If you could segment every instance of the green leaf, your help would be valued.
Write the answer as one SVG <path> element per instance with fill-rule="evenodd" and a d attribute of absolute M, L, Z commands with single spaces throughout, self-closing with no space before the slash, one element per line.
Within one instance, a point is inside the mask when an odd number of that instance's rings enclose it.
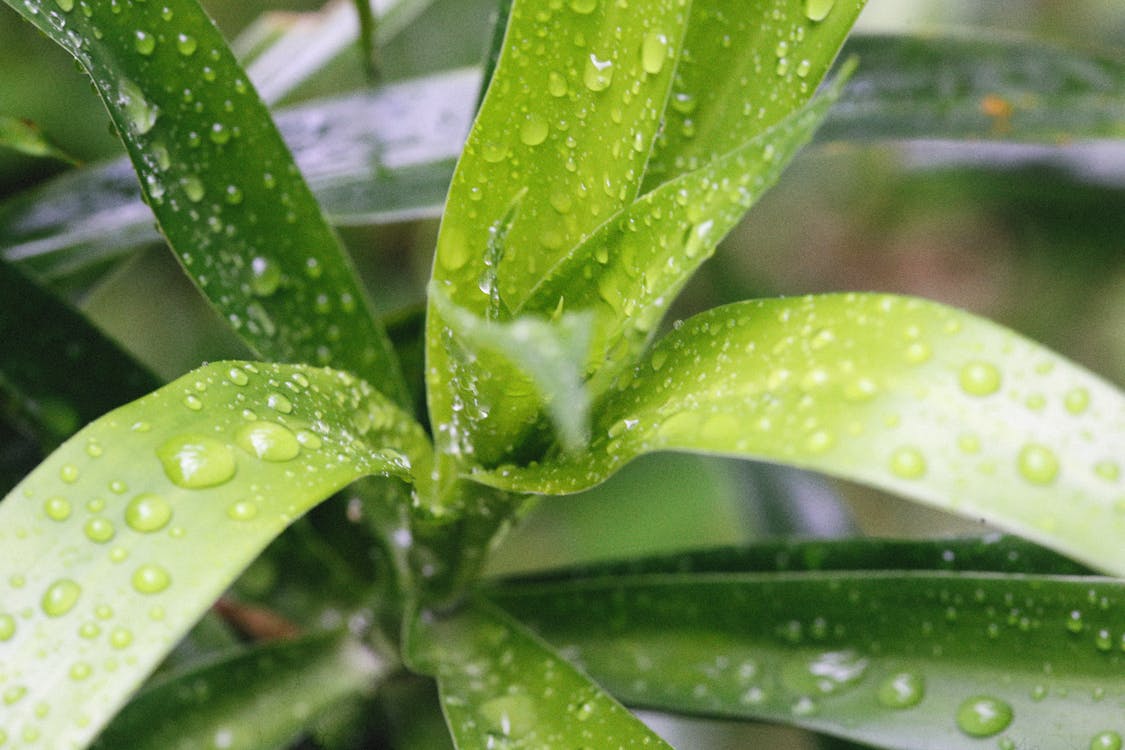
<path fill-rule="evenodd" d="M 808 101 L 827 72 L 866 0 L 832 3 L 809 1 L 782 3 L 758 0 L 733 4 L 720 0 L 696 0 L 692 6 L 692 15 L 663 128 L 645 175 L 645 192 L 685 172 L 693 170 L 744 144 L 748 139 L 789 116 Z"/>
<path fill-rule="evenodd" d="M 462 69 L 337 97 L 317 100 L 277 113 L 277 126 L 328 217 L 338 225 L 380 224 L 439 216 L 455 163 L 473 114 L 473 91 L 480 77 L 474 69 Z M 137 181 L 127 160 L 118 160 L 60 176 L 0 204 L 0 251 L 5 259 L 31 265 L 41 277 L 51 279 L 160 240 L 149 209 L 141 203 Z"/>
<path fill-rule="evenodd" d="M 175 676 L 141 692 L 103 732 L 93 747 L 106 749 L 157 750 L 178 746 L 219 747 L 242 750 L 288 746 L 317 716 L 349 696 L 366 691 L 387 667 L 355 640 L 322 634 L 295 641 L 274 643 L 247 650 Z"/>
<path fill-rule="evenodd" d="M 429 478 L 429 443 L 420 427 L 370 386 L 348 374 L 300 366 L 224 362 L 209 365 L 99 419 L 68 440 L 0 503 L 0 680 L 10 699 L 0 709 L 0 724 L 10 739 L 37 737 L 43 747 L 79 746 L 90 740 L 154 666 L 268 542 L 313 505 L 359 477 L 376 474 L 408 480 Z"/>
<path fill-rule="evenodd" d="M 826 140 L 851 140 L 929 138 L 1064 142 L 1074 139 L 1117 138 L 1125 135 L 1125 62 L 1118 58 L 998 33 L 974 34 L 947 31 L 937 36 L 853 36 L 844 46 L 845 53 L 858 55 L 862 63 L 838 106 L 834 108 L 819 136 Z"/>
<path fill-rule="evenodd" d="M 1125 453 L 1125 397 L 1107 383 L 1040 346 L 994 324 L 935 303 L 886 295 L 843 294 L 739 303 L 715 309 L 680 324 L 633 369 L 622 374 L 611 393 L 594 410 L 590 454 L 476 473 L 473 478 L 513 491 L 568 493 L 596 484 L 638 454 L 662 450 L 686 450 L 757 458 L 821 471 L 887 489 L 914 500 L 996 523 L 1102 570 L 1125 574 L 1125 504 L 1121 460 Z"/>
<path fill-rule="evenodd" d="M 526 575 L 509 581 L 522 584 L 645 574 L 772 573 L 877 570 L 948 572 L 955 571 L 1081 575 L 1089 574 L 1089 569 L 1051 551 L 1016 537 L 996 534 L 978 538 L 959 538 L 918 541 L 860 538 L 835 540 L 769 541 L 746 547 L 723 547 L 601 562 Z"/>
<path fill-rule="evenodd" d="M 1125 652 L 1120 649 L 1125 611 L 1125 582 L 1100 578 L 868 571 L 819 573 L 666 575 L 595 579 L 501 588 L 488 596 L 530 626 L 628 704 L 685 713 L 770 720 L 796 724 L 878 746 L 910 750 L 991 745 L 1040 748 L 1115 747 L 1123 731 Z"/>
<path fill-rule="evenodd" d="M 252 349 L 271 360 L 332 364 L 378 383 L 398 402 L 406 403 L 406 393 L 389 340 L 373 316 L 371 306 L 337 238 L 326 223 L 267 112 L 216 29 L 194 0 L 171 0 L 157 4 L 137 3 L 124 12 L 117 6 L 94 4 L 59 12 L 37 0 L 7 3 L 69 52 L 90 75 L 124 143 L 162 230 L 191 278 Z"/>
<path fill-rule="evenodd" d="M 615 700 L 518 623 L 486 603 L 476 602 L 449 616 L 424 613 L 413 619 L 406 646 L 413 667 L 437 678 L 443 710 L 459 750 L 474 750 L 495 747 L 500 743 L 548 750 L 581 746 L 603 748 L 670 748 Z"/>
<path fill-rule="evenodd" d="M 0 147 L 9 148 L 21 153 L 32 156 L 50 157 L 76 165 L 78 161 L 53 144 L 46 137 L 35 123 L 27 119 L 0 114 Z"/>
<path fill-rule="evenodd" d="M 44 450 L 51 450 L 83 425 L 117 406 L 141 396 L 159 385 L 159 380 L 80 314 L 12 265 L 0 261 L 0 341 L 4 342 L 5 354 L 0 366 L 0 407 L 36 438 Z"/>

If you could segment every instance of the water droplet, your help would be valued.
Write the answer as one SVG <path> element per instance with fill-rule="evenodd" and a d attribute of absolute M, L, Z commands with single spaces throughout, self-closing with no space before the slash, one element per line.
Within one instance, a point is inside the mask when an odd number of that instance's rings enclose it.
<path fill-rule="evenodd" d="M 228 377 L 233 384 L 237 386 L 244 386 L 249 382 L 249 378 L 246 372 L 240 368 L 236 367 L 232 367 L 228 372 Z"/>
<path fill-rule="evenodd" d="M 150 563 L 140 566 L 135 570 L 131 580 L 133 588 L 138 592 L 144 594 L 155 594 L 166 590 L 171 582 L 170 574 L 162 566 Z"/>
<path fill-rule="evenodd" d="M 566 80 L 564 76 L 554 71 L 550 71 L 548 78 L 548 92 L 556 98 L 564 96 L 568 93 L 568 88 Z"/>
<path fill-rule="evenodd" d="M 1116 481 L 1120 475 L 1120 468 L 1116 462 L 1107 459 L 1107 460 L 1098 461 L 1094 466 L 1094 472 L 1100 477 L 1108 481 Z"/>
<path fill-rule="evenodd" d="M 129 629 L 122 627 L 115 627 L 110 635 L 110 643 L 113 648 L 118 649 L 123 649 L 128 647 L 133 641 L 133 633 Z"/>
<path fill-rule="evenodd" d="M 1004 730 L 1011 722 L 1013 718 L 1013 712 L 1011 706 L 1001 700 L 988 696 L 973 696 L 964 701 L 957 710 L 956 723 L 963 732 L 973 737 L 986 737 L 994 735 Z"/>
<path fill-rule="evenodd" d="M 252 294 L 261 297 L 267 297 L 276 292 L 280 284 L 282 276 L 279 266 L 268 258 L 257 256 L 251 260 L 250 268 L 251 272 L 250 287 Z"/>
<path fill-rule="evenodd" d="M 1095 635 L 1095 647 L 1100 651 L 1107 652 L 1111 650 L 1113 645 L 1113 640 L 1112 635 L 1109 630 L 1104 628 L 1099 630 Z"/>
<path fill-rule="evenodd" d="M 296 433 L 296 438 L 300 445 L 311 450 L 318 450 L 322 445 L 322 441 L 320 437 L 314 433 L 307 430 L 301 430 Z"/>
<path fill-rule="evenodd" d="M 61 522 L 66 520 L 71 515 L 71 504 L 65 498 L 56 496 L 48 499 L 44 505 L 44 513 L 52 520 Z"/>
<path fill-rule="evenodd" d="M 179 33 L 176 40 L 176 44 L 178 52 L 185 56 L 190 56 L 195 53 L 198 45 L 197 41 L 193 36 L 183 33 Z"/>
<path fill-rule="evenodd" d="M 227 143 L 230 139 L 231 133 L 223 123 L 219 122 L 214 122 L 208 132 L 208 136 L 211 141 L 217 145 L 222 145 Z"/>
<path fill-rule="evenodd" d="M 1058 460 L 1054 453 L 1047 447 L 1039 444 L 1029 443 L 1022 448 L 1019 454 L 1017 463 L 1020 474 L 1027 480 L 1035 484 L 1044 485 L 1050 484 L 1057 477 L 1059 470 Z"/>
<path fill-rule="evenodd" d="M 908 672 L 901 672 L 890 676 L 881 683 L 877 691 L 877 698 L 879 703 L 887 708 L 904 709 L 917 705 L 924 698 L 924 679 L 919 675 Z"/>
<path fill-rule="evenodd" d="M 4 690 L 3 695 L 3 702 L 7 705 L 11 705 L 16 703 L 26 695 L 27 691 L 26 687 L 17 685 Z"/>
<path fill-rule="evenodd" d="M 1088 408 L 1090 399 L 1088 390 L 1083 387 L 1076 387 L 1067 392 L 1064 397 L 1064 407 L 1071 413 L 1076 415 L 1082 413 Z"/>
<path fill-rule="evenodd" d="M 235 443 L 250 454 L 266 461 L 279 462 L 291 460 L 300 453 L 300 445 L 292 431 L 277 423 L 265 421 L 257 421 L 244 425 L 236 432 Z"/>
<path fill-rule="evenodd" d="M 276 393 L 272 393 L 267 398 L 267 406 L 275 411 L 284 414 L 290 414 L 293 408 L 292 404 L 288 398 L 282 394 Z"/>
<path fill-rule="evenodd" d="M 177 436 L 167 441 L 155 451 L 162 464 L 166 475 L 176 485 L 190 489 L 198 489 L 216 486 L 225 483 L 234 476 L 236 469 L 234 456 L 226 444 L 213 438 L 190 434 Z"/>
<path fill-rule="evenodd" d="M 200 411 L 203 407 L 203 402 L 196 396 L 192 394 L 185 397 L 182 402 L 184 406 L 193 411 Z"/>
<path fill-rule="evenodd" d="M 527 116 L 520 129 L 520 139 L 525 145 L 534 146 L 541 144 L 547 137 L 549 133 L 549 126 L 545 118 L 533 113 Z"/>
<path fill-rule="evenodd" d="M 203 183 L 198 177 L 191 175 L 181 179 L 180 183 L 188 199 L 193 202 L 198 202 L 202 200 L 205 194 L 205 189 Z"/>
<path fill-rule="evenodd" d="M 157 531 L 167 525 L 173 516 L 173 511 L 169 503 L 161 496 L 150 493 L 142 493 L 133 498 L 126 507 L 125 514 L 126 523 L 133 529 L 142 533 L 149 533 Z"/>
<path fill-rule="evenodd" d="M 58 617 L 66 614 L 75 606 L 81 594 L 81 588 L 78 583 L 69 579 L 59 579 L 51 584 L 46 590 L 41 601 L 41 608 L 48 617 Z"/>
<path fill-rule="evenodd" d="M 101 544 L 108 542 L 115 536 L 115 528 L 111 521 L 100 517 L 96 517 L 88 520 L 84 526 L 84 533 L 88 539 L 96 543 Z"/>
<path fill-rule="evenodd" d="M 1103 731 L 1094 736 L 1091 741 L 1089 746 L 1089 750 L 1121 750 L 1123 745 L 1122 737 L 1117 731 Z"/>
<path fill-rule="evenodd" d="M 16 620 L 11 614 L 0 614 L 0 642 L 8 641 L 15 635 L 17 627 Z"/>
<path fill-rule="evenodd" d="M 593 12 L 597 6 L 597 0 L 569 0 L 569 6 L 574 12 L 585 15 Z"/>
<path fill-rule="evenodd" d="M 148 56 L 152 54 L 156 45 L 156 39 L 152 34 L 143 30 L 136 30 L 134 34 L 134 48 L 140 55 Z"/>
<path fill-rule="evenodd" d="M 486 142 L 481 147 L 481 153 L 482 157 L 486 162 L 493 163 L 498 163 L 504 160 L 507 156 L 508 150 L 504 144 L 495 142 Z"/>
<path fill-rule="evenodd" d="M 258 512 L 258 505 L 252 501 L 244 500 L 230 504 L 227 509 L 227 516 L 233 520 L 240 521 L 246 521 L 251 520 L 257 516 Z"/>
<path fill-rule="evenodd" d="M 79 470 L 72 464 L 66 464 L 60 468 L 59 476 L 64 483 L 73 484 L 79 479 Z"/>
<path fill-rule="evenodd" d="M 88 678 L 92 672 L 91 666 L 86 662 L 80 662 L 73 663 L 68 672 L 70 678 L 76 681 L 80 681 Z"/>
<path fill-rule="evenodd" d="M 651 31 L 645 36 L 642 46 L 641 53 L 642 67 L 648 74 L 658 74 L 662 69 L 668 57 L 669 41 L 666 34 L 656 31 Z"/>
<path fill-rule="evenodd" d="M 1072 610 L 1069 614 L 1066 623 L 1066 628 L 1069 632 L 1077 634 L 1082 632 L 1084 628 L 1084 624 L 1082 614 L 1080 610 Z"/>
<path fill-rule="evenodd" d="M 795 70 L 796 75 L 800 78 L 806 78 L 809 74 L 811 70 L 811 62 L 807 59 L 802 59 L 798 64 Z"/>
<path fill-rule="evenodd" d="M 490 733 L 498 736 L 518 738 L 525 736 L 535 728 L 538 720 L 534 702 L 529 696 L 521 694 L 510 694 L 493 698 L 480 705 L 479 712 L 484 719 Z"/>
<path fill-rule="evenodd" d="M 829 14 L 834 6 L 835 0 L 805 0 L 804 5 L 804 11 L 807 18 L 812 21 L 819 22 L 825 19 Z"/>
<path fill-rule="evenodd" d="M 893 474 L 903 479 L 918 479 L 926 474 L 927 466 L 924 455 L 915 447 L 900 447 L 893 452 L 890 461 L 890 468 Z"/>
<path fill-rule="evenodd" d="M 74 0 L 56 0 L 56 3 L 61 10 L 68 13 L 72 11 L 74 7 Z"/>
<path fill-rule="evenodd" d="M 1000 389 L 1002 379 L 1000 371 L 990 363 L 982 361 L 974 361 L 968 363 L 961 368 L 959 376 L 960 386 L 965 393 L 975 396 L 986 396 L 994 393 Z"/>
<path fill-rule="evenodd" d="M 612 84 L 614 70 L 612 61 L 599 59 L 596 54 L 591 53 L 586 63 L 583 80 L 586 87 L 591 91 L 598 92 L 605 90 Z"/>
<path fill-rule="evenodd" d="M 224 199 L 228 205 L 238 205 L 242 203 L 244 196 L 240 188 L 232 184 L 226 186 L 224 193 Z"/>

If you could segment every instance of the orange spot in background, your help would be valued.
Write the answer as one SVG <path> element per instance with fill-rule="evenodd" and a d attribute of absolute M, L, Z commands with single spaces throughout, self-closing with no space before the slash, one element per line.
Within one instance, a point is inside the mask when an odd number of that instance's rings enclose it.
<path fill-rule="evenodd" d="M 997 133 L 1005 133 L 1011 130 L 1010 120 L 1014 110 L 1012 105 L 1007 99 L 995 94 L 988 94 L 981 98 L 979 106 L 982 113 L 993 119 L 993 130 Z"/>

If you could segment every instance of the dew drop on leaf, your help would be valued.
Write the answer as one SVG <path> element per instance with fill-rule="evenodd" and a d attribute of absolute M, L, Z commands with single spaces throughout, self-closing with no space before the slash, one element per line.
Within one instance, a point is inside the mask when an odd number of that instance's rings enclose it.
<path fill-rule="evenodd" d="M 268 258 L 257 256 L 251 260 L 250 268 L 251 272 L 250 289 L 253 294 L 260 297 L 269 296 L 276 292 L 280 284 L 282 275 L 279 266 Z"/>
<path fill-rule="evenodd" d="M 920 703 L 924 696 L 924 679 L 919 675 L 909 672 L 900 672 L 887 677 L 879 686 L 877 690 L 877 701 L 884 707 L 896 709 L 903 709 L 912 707 Z"/>
<path fill-rule="evenodd" d="M 1053 452 L 1048 448 L 1039 444 L 1029 443 L 1022 448 L 1017 459 L 1017 463 L 1020 474 L 1028 481 L 1035 484 L 1044 485 L 1049 484 L 1054 481 L 1058 474 L 1059 468 L 1058 460 Z"/>
<path fill-rule="evenodd" d="M 246 521 L 251 520 L 257 516 L 258 512 L 258 506 L 252 501 L 246 500 L 243 500 L 230 504 L 227 509 L 227 516 L 233 520 L 240 521 Z"/>
<path fill-rule="evenodd" d="M 669 43 L 667 35 L 658 31 L 650 31 L 643 40 L 641 52 L 642 67 L 648 74 L 658 74 L 662 69 L 668 56 Z"/>
<path fill-rule="evenodd" d="M 1067 392 L 1064 397 L 1064 403 L 1066 410 L 1075 415 L 1083 413 L 1089 407 L 1089 393 L 1087 389 L 1082 387 L 1077 387 Z"/>
<path fill-rule="evenodd" d="M 198 45 L 197 41 L 193 36 L 183 33 L 178 33 L 176 40 L 176 46 L 179 53 L 185 56 L 190 56 L 194 54 Z"/>
<path fill-rule="evenodd" d="M 966 699 L 959 707 L 956 714 L 956 722 L 959 728 L 966 734 L 973 737 L 986 737 L 994 735 L 1004 730 L 1011 722 L 1013 718 L 1013 712 L 1011 706 L 1005 702 L 994 697 L 977 695 Z"/>
<path fill-rule="evenodd" d="M 166 590 L 172 581 L 170 575 L 162 566 L 150 563 L 138 567 L 134 572 L 131 580 L 133 588 L 138 592 L 144 594 L 155 594 Z"/>
<path fill-rule="evenodd" d="M 173 514 L 172 508 L 164 498 L 152 493 L 142 493 L 133 498 L 126 507 L 125 514 L 126 523 L 134 530 L 143 533 L 149 533 L 154 532 L 166 526 L 171 519 Z"/>
<path fill-rule="evenodd" d="M 916 479 L 925 475 L 927 468 L 925 457 L 917 448 L 907 446 L 896 449 L 892 454 L 890 461 L 891 472 L 896 476 L 906 479 Z"/>
<path fill-rule="evenodd" d="M 61 10 L 68 13 L 72 11 L 74 7 L 74 0 L 56 0 L 56 3 Z"/>
<path fill-rule="evenodd" d="M 99 517 L 95 517 L 88 520 L 84 526 L 84 534 L 89 540 L 99 544 L 103 544 L 113 539 L 115 535 L 115 528 L 111 521 L 107 519 Z"/>
<path fill-rule="evenodd" d="M 569 0 L 569 7 L 575 12 L 583 15 L 592 13 L 597 8 L 597 0 Z"/>
<path fill-rule="evenodd" d="M 1000 389 L 1002 379 L 1000 371 L 991 363 L 980 361 L 974 361 L 968 363 L 961 368 L 959 375 L 960 386 L 965 393 L 974 396 L 984 396 L 991 395 Z"/>
<path fill-rule="evenodd" d="M 181 184 L 188 199 L 193 202 L 198 202 L 203 199 L 205 192 L 204 186 L 201 180 L 194 176 L 189 176 L 181 179 Z"/>
<path fill-rule="evenodd" d="M 1123 746 L 1122 736 L 1117 731 L 1106 731 L 1100 732 L 1092 738 L 1089 746 L 1089 750 L 1121 750 Z"/>
<path fill-rule="evenodd" d="M 804 0 L 804 13 L 808 19 L 815 22 L 819 22 L 825 19 L 831 11 L 835 3 L 835 0 Z"/>
<path fill-rule="evenodd" d="M 590 90 L 596 92 L 605 91 L 612 83 L 614 70 L 612 61 L 598 58 L 596 54 L 590 53 L 586 63 L 583 79 L 585 86 Z"/>
<path fill-rule="evenodd" d="M 479 711 L 490 733 L 498 736 L 517 738 L 524 736 L 534 729 L 538 719 L 536 714 L 534 701 L 528 695 L 518 694 L 510 694 L 493 698 L 481 704 Z"/>
<path fill-rule="evenodd" d="M 143 135 L 151 130 L 155 126 L 159 112 L 158 108 L 148 102 L 140 88 L 134 83 L 126 78 L 118 82 L 118 90 L 116 99 L 124 114 L 130 129 L 135 135 Z"/>
<path fill-rule="evenodd" d="M 237 386 L 245 386 L 249 381 L 249 377 L 245 371 L 236 367 L 232 367 L 228 372 L 228 377 L 233 384 Z"/>
<path fill-rule="evenodd" d="M 156 38 L 150 33 L 143 30 L 136 30 L 134 33 L 134 48 L 140 55 L 149 56 L 154 52 L 156 44 Z"/>
<path fill-rule="evenodd" d="M 44 613 L 51 617 L 57 617 L 67 614 L 77 603 L 82 591 L 78 583 L 70 579 L 59 579 L 48 586 L 41 600 L 41 607 Z"/>
<path fill-rule="evenodd" d="M 70 668 L 68 672 L 69 678 L 75 681 L 79 681 L 87 679 L 93 671 L 88 662 L 75 662 Z"/>
<path fill-rule="evenodd" d="M 534 146 L 541 144 L 546 139 L 549 132 L 549 126 L 547 122 L 543 117 L 533 113 L 527 116 L 520 129 L 520 139 L 525 145 Z"/>
<path fill-rule="evenodd" d="M 64 483 L 73 484 L 79 479 L 79 470 L 72 464 L 66 464 L 60 468 L 59 477 Z"/>
<path fill-rule="evenodd" d="M 267 406 L 273 410 L 283 414 L 290 414 L 294 410 L 291 402 L 285 395 L 278 393 L 271 393 L 267 398 Z"/>
<path fill-rule="evenodd" d="M 128 647 L 133 641 L 133 635 L 132 631 L 124 627 L 115 627 L 110 635 L 110 643 L 113 648 L 121 650 Z"/>
<path fill-rule="evenodd" d="M 292 431 L 282 425 L 267 421 L 256 421 L 241 426 L 236 434 L 235 441 L 237 445 L 251 455 L 264 460 L 274 462 L 281 462 L 293 459 L 300 453 L 300 444 Z"/>
<path fill-rule="evenodd" d="M 17 626 L 15 618 L 11 614 L 4 613 L 0 615 L 0 642 L 10 640 L 15 634 Z"/>
<path fill-rule="evenodd" d="M 71 505 L 65 498 L 57 496 L 48 499 L 44 505 L 44 511 L 48 518 L 55 521 L 65 521 L 71 515 Z"/>
<path fill-rule="evenodd" d="M 167 477 L 178 486 L 190 489 L 198 489 L 216 486 L 227 482 L 234 476 L 236 469 L 235 459 L 229 447 L 224 443 L 212 438 L 196 435 L 187 434 L 174 437 L 162 444 L 156 451 Z"/>

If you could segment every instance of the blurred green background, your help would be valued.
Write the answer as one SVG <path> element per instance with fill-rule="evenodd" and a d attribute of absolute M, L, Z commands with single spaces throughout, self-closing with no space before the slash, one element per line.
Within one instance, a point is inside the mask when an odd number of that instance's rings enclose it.
<path fill-rule="evenodd" d="M 687 289 L 673 316 L 748 297 L 844 290 L 872 290 L 921 295 L 981 313 L 1047 344 L 1120 385 L 1125 382 L 1125 142 L 1090 151 L 1079 143 L 1051 151 L 984 144 L 827 143 L 808 148 Z M 982 527 L 867 490 L 788 471 L 768 471 L 745 463 L 689 456 L 655 456 L 637 462 L 608 484 L 582 496 L 543 501 L 497 552 L 495 572 L 671 549 L 735 543 L 777 534 L 832 536 L 853 533 L 906 536 L 980 531 Z M 245 355 L 240 345 L 195 293 L 166 249 L 153 247 L 112 266 L 72 300 L 163 377 L 174 377 L 206 360 Z M 123 153 L 94 92 L 71 58 L 5 9 L 0 15 L 0 113 L 32 119 L 64 150 L 87 164 Z M 937 28 L 966 27 L 1027 35 L 1120 58 L 1125 57 L 1125 3 L 1097 0 L 870 0 L 858 30 L 927 33 Z M 385 81 L 479 62 L 488 44 L 492 1 L 438 0 L 378 56 Z M 342 231 L 381 311 L 390 314 L 421 302 L 438 225 L 433 220 Z M 766 746 L 814 746 L 817 741 L 795 732 L 770 733 L 654 718 L 660 731 L 683 747 L 736 748 L 758 739 Z M 0 151 L 0 201 L 69 168 L 65 163 Z M 203 2 L 230 39 L 264 12 L 315 10 L 319 2 Z M 291 96 L 289 101 L 364 86 L 358 50 Z"/>

